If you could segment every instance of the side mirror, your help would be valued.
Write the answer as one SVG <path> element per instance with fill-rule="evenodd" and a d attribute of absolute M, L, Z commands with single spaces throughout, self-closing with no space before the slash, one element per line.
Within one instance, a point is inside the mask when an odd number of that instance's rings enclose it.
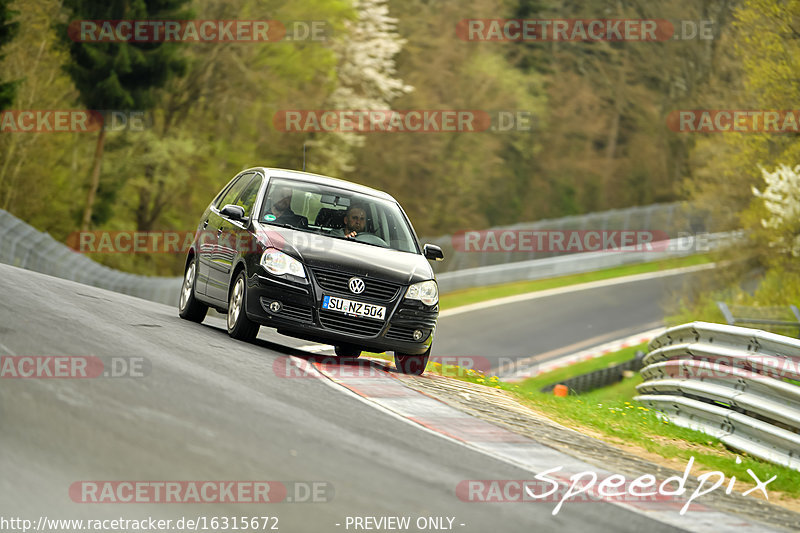
<path fill-rule="evenodd" d="M 220 214 L 225 217 L 235 221 L 245 221 L 245 212 L 243 207 L 231 204 L 227 204 L 220 210 Z"/>
<path fill-rule="evenodd" d="M 431 244 L 425 244 L 423 247 L 423 253 L 426 258 L 427 259 L 436 261 L 440 261 L 444 259 L 444 255 L 442 250 L 439 246 Z"/>

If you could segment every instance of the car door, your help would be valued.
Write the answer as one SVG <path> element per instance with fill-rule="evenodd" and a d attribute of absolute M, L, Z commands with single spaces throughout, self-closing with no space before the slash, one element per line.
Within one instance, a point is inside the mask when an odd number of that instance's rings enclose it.
<path fill-rule="evenodd" d="M 232 269 L 240 247 L 246 247 L 249 240 L 248 229 L 253 210 L 262 182 L 262 176 L 251 174 L 247 180 L 243 180 L 246 184 L 235 198 L 227 198 L 220 206 L 220 210 L 224 205 L 231 204 L 242 207 L 245 212 L 246 222 L 229 219 L 223 215 L 219 214 L 218 241 L 213 259 L 213 263 L 211 271 L 212 281 L 209 282 L 209 296 L 218 300 L 227 301 L 229 287 L 231 280 Z"/>
<path fill-rule="evenodd" d="M 205 256 L 207 268 L 205 295 L 214 300 L 225 302 L 227 297 L 227 282 L 223 280 L 225 274 L 219 271 L 219 262 L 218 257 L 220 245 L 219 239 L 222 231 L 223 218 L 220 214 L 220 210 L 225 205 L 234 203 L 241 192 L 248 184 L 253 175 L 253 172 L 239 175 L 210 208 L 207 219 L 202 223 L 206 225 L 204 232 L 204 247 L 207 252 Z"/>
<path fill-rule="evenodd" d="M 210 276 L 211 265 L 214 249 L 217 243 L 217 237 L 216 232 L 219 225 L 219 218 L 216 210 L 220 208 L 220 203 L 230 189 L 236 185 L 241 180 L 243 176 L 236 176 L 221 190 L 212 202 L 208 209 L 206 210 L 198 228 L 199 235 L 197 246 L 197 259 L 196 292 L 202 295 L 206 295 L 207 291 L 207 283 Z"/>

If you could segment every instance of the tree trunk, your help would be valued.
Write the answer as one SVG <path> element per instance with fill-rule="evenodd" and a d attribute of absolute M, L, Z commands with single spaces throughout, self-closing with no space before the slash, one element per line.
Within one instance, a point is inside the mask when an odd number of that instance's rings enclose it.
<path fill-rule="evenodd" d="M 99 184 L 101 166 L 104 144 L 105 130 L 102 124 L 97 140 L 96 148 L 87 199 L 82 221 L 81 231 L 88 231 L 92 215 L 94 202 Z"/>

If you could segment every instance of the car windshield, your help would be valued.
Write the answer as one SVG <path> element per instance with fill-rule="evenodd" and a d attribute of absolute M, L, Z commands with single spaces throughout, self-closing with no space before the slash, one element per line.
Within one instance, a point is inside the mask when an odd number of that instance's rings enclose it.
<path fill-rule="evenodd" d="M 271 178 L 259 218 L 260 223 L 284 226 L 304 231 L 310 231 L 335 238 L 352 240 L 363 244 L 382 247 L 410 253 L 419 253 L 418 246 L 406 218 L 396 203 L 345 189 L 306 182 Z"/>

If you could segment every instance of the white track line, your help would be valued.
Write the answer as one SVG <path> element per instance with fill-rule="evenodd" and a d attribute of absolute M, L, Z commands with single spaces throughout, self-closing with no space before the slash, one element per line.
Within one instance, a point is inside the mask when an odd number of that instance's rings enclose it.
<path fill-rule="evenodd" d="M 536 362 L 536 356 L 516 361 L 514 365 L 529 365 L 511 373 L 504 373 L 499 376 L 505 381 L 513 382 L 525 379 L 569 365 L 603 356 L 609 353 L 648 342 L 660 333 L 664 331 L 666 327 L 660 327 L 640 333 L 605 343 L 552 360 Z"/>
<path fill-rule="evenodd" d="M 378 369 L 378 365 L 388 369 L 384 361 L 372 360 L 365 374 L 353 375 L 352 370 L 336 371 L 338 365 L 327 368 L 293 356 L 292 361 L 297 367 L 334 388 L 390 416 L 459 445 L 535 474 L 547 471 L 557 466 L 565 467 L 556 474 L 550 474 L 566 489 L 570 483 L 569 475 L 585 472 L 595 472 L 599 480 L 611 476 L 612 472 L 603 470 L 523 436 L 469 415 L 431 397 L 405 386 L 401 376 Z M 731 533 L 738 532 L 757 533 L 774 530 L 763 524 L 741 517 L 720 512 L 695 503 L 687 514 L 679 515 L 679 509 L 684 502 L 664 502 L 660 505 L 644 505 L 634 502 L 608 501 L 612 504 L 662 523 L 669 524 L 687 531 L 702 533 Z M 566 501 L 561 512 L 569 512 L 570 501 Z"/>
<path fill-rule="evenodd" d="M 535 299 L 573 292 L 617 285 L 652 279 L 673 276 L 716 268 L 716 263 L 705 264 L 620 277 L 543 290 L 495 299 L 462 306 L 440 312 L 439 317 L 441 318 L 453 316 L 464 313 Z"/>

